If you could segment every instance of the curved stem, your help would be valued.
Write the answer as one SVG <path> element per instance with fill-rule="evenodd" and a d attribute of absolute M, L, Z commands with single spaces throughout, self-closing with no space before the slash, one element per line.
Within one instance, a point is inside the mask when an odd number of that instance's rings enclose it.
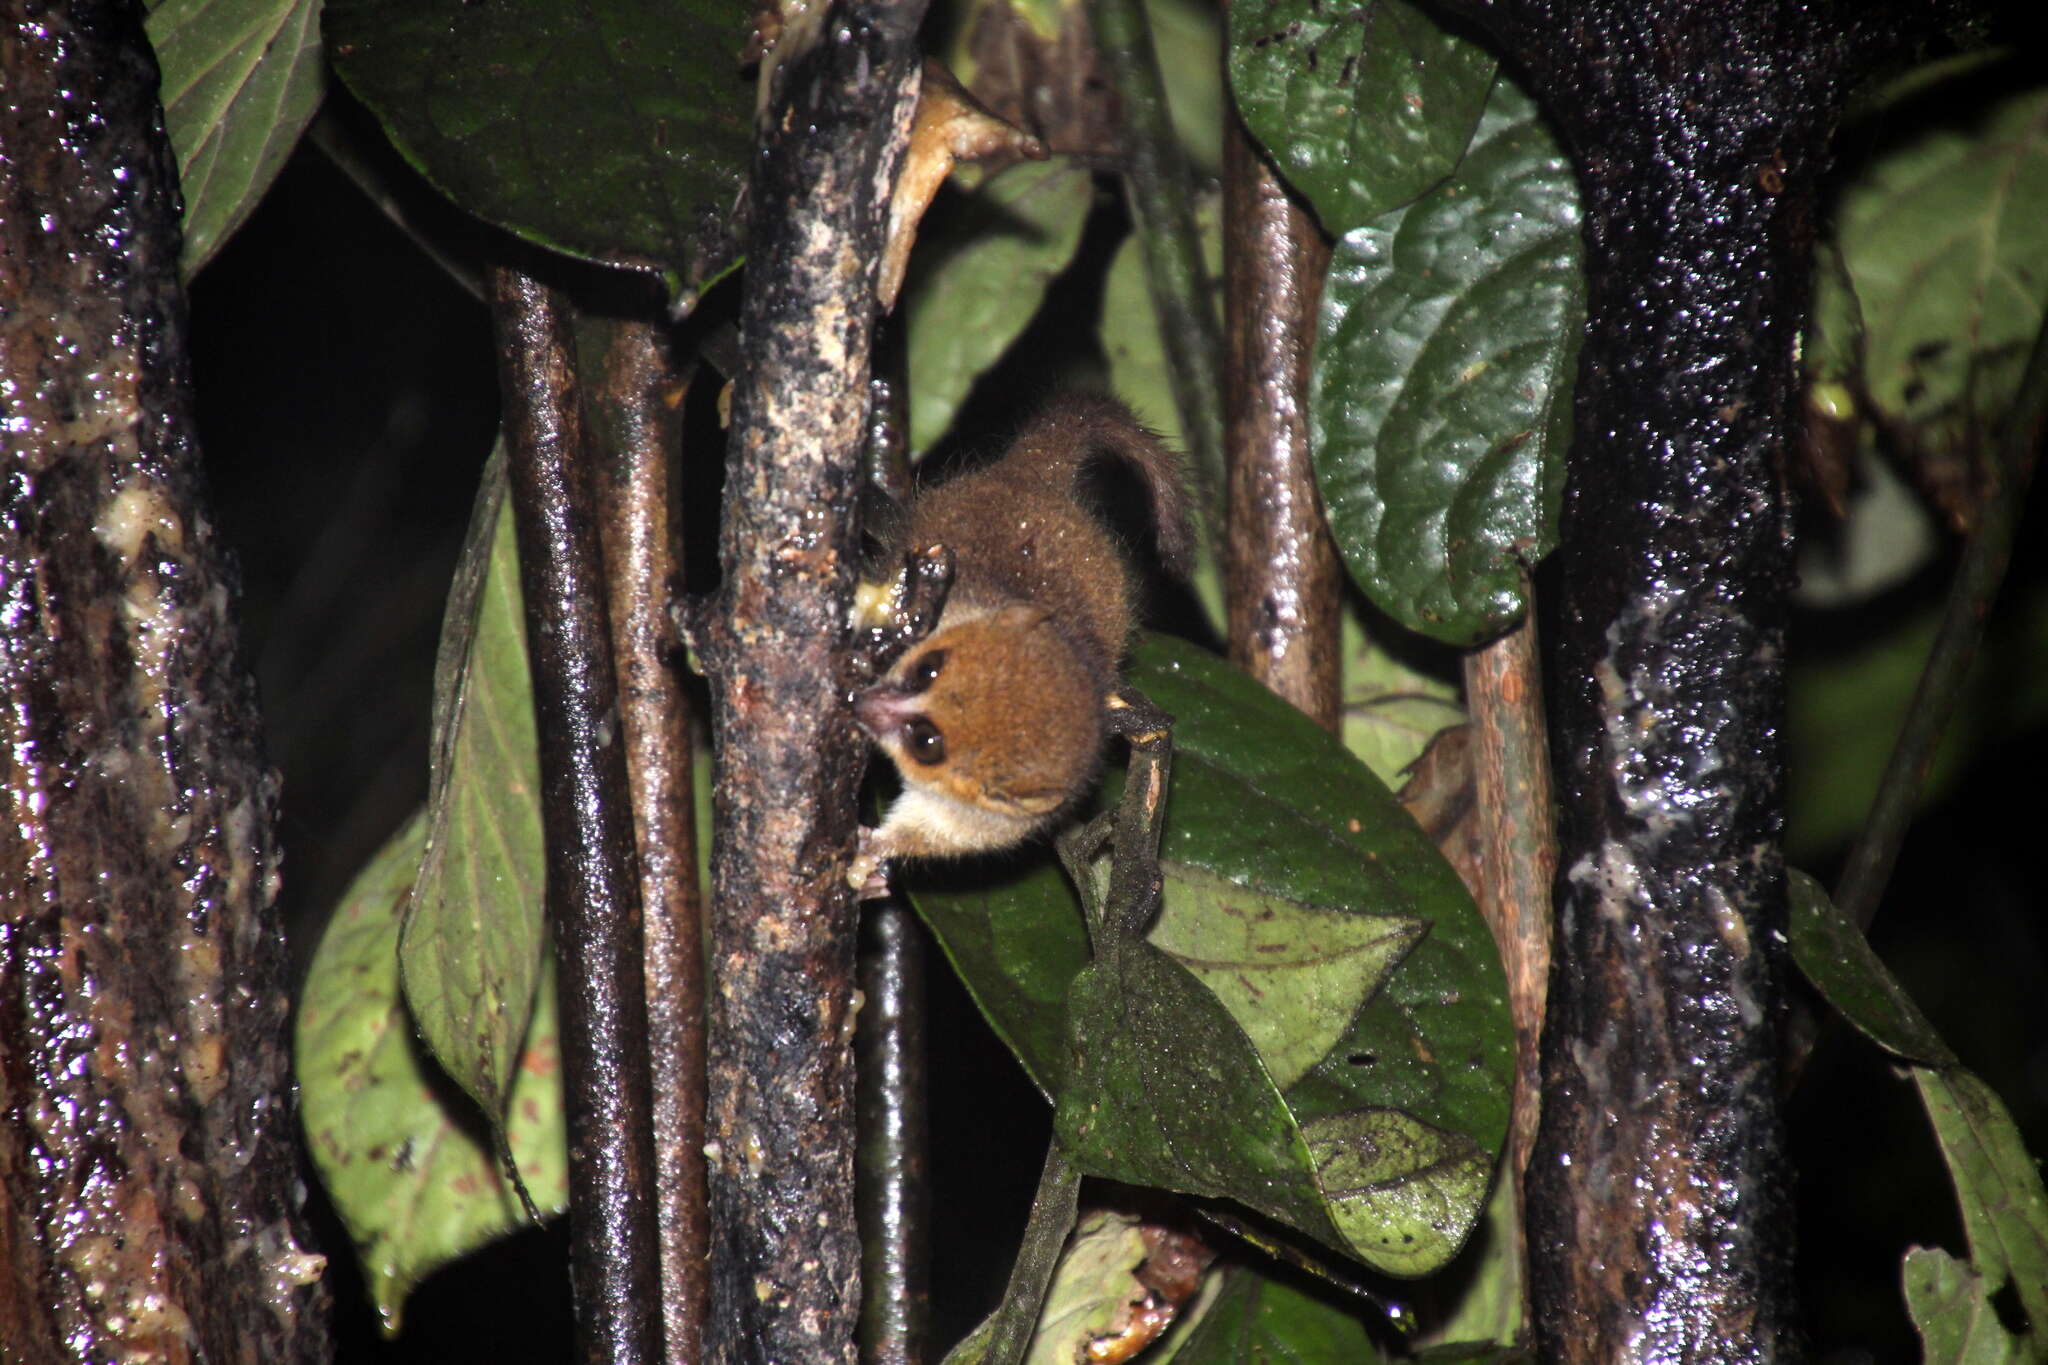
<path fill-rule="evenodd" d="M 1991 608 L 2008 568 L 2013 542 L 2032 481 L 2043 423 L 2048 420 L 2048 322 L 2043 322 L 1990 471 L 1992 483 L 1950 589 L 1939 630 L 1868 815 L 1835 890 L 1836 906 L 1867 930 L 1877 910 L 1942 737 L 1965 688 Z"/>

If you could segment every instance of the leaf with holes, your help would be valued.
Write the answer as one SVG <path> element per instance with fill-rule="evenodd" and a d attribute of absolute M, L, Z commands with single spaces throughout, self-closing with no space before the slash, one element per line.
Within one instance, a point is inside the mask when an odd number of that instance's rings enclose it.
<path fill-rule="evenodd" d="M 1288 182 L 1308 199 L 1326 230 L 1338 237 L 1412 201 L 1451 174 L 1468 147 L 1494 79 L 1496 60 L 1483 47 L 1447 31 L 1422 9 L 1404 0 L 1370 0 L 1336 7 L 1309 0 L 1240 0 L 1230 6 L 1229 76 L 1240 112 Z"/>
<path fill-rule="evenodd" d="M 188 281 L 238 228 L 271 185 L 321 102 L 326 78 L 320 43 L 320 0 L 162 0 L 148 13 L 147 32 L 158 59 L 166 128 L 178 159 L 180 184 L 185 203 L 182 271 Z"/>
<path fill-rule="evenodd" d="M 733 261 L 732 222 L 749 149 L 755 85 L 737 60 L 748 12 L 743 5 L 700 0 L 655 6 L 572 0 L 530 0 L 516 4 L 475 4 L 465 0 L 329 0 L 326 31 L 337 74 L 376 116 L 399 151 L 456 204 L 534 243 L 587 261 L 662 272 L 681 285 L 701 288 Z"/>
<path fill-rule="evenodd" d="M 1311 384 L 1310 423 L 1315 466 L 1335 539 L 1352 575 L 1378 605 L 1406 626 L 1454 644 L 1474 644 L 1512 624 L 1525 609 L 1524 574 L 1555 542 L 1584 303 L 1576 191 L 1570 166 L 1524 95 L 1502 79 L 1456 178 L 1424 199 L 1346 235 L 1337 246 L 1325 290 Z"/>
<path fill-rule="evenodd" d="M 501 452 L 491 458 L 452 590 L 436 670 L 427 845 L 403 928 L 400 953 L 405 999 L 436 1058 L 495 1123 L 503 1114 L 540 976 L 544 945 L 543 866 L 536 739 L 524 637 L 517 561 Z"/>
<path fill-rule="evenodd" d="M 2030 1327 L 2024 1357 L 2038 1360 L 2048 1343 L 2048 1202 L 2039 1165 L 2028 1152 L 2010 1112 L 1987 1084 L 1965 1070 L 1918 1067 L 1912 1072 L 1954 1184 L 1968 1240 L 1972 1267 L 1991 1295 L 2010 1285 Z"/>
<path fill-rule="evenodd" d="M 423 852 L 428 821 L 423 812 L 392 838 L 358 877 L 337 907 L 309 971 L 296 1020 L 296 1073 L 308 1150 L 357 1248 L 371 1298 L 388 1333 L 397 1332 L 403 1303 L 414 1285 L 439 1266 L 526 1224 L 520 1203 L 499 1169 L 484 1120 L 421 1050 L 399 996 L 397 943 L 402 910 Z M 566 1208 L 566 1152 L 551 972 L 543 980 L 512 1088 L 505 1138 L 535 1205 L 546 1214 Z"/>
<path fill-rule="evenodd" d="M 1923 1365 L 2018 1365 L 2035 1358 L 2002 1322 L 1991 1300 L 1992 1289 L 1970 1265 L 1937 1248 L 1914 1248 L 1905 1255 L 1902 1268 L 1902 1284 L 1907 1308 L 1923 1344 Z"/>
<path fill-rule="evenodd" d="M 1128 1181 L 1235 1199 L 1393 1274 L 1423 1274 L 1453 1255 L 1481 1208 L 1504 1125 L 1513 1053 L 1502 978 L 1489 933 L 1453 873 L 1383 786 L 1332 738 L 1243 675 L 1187 646 L 1154 637 L 1138 650 L 1130 680 L 1175 717 L 1175 756 L 1163 851 L 1166 905 L 1146 941 L 1099 945 L 1092 960 L 1075 895 L 1045 857 L 976 885 L 971 872 L 947 871 L 917 881 L 917 903 L 992 1023 L 1056 1103 L 1058 1129 L 1085 1170 Z"/>

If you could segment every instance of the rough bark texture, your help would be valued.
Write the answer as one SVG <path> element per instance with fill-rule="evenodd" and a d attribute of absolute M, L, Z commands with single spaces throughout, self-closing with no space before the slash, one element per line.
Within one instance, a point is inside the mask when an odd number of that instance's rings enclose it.
<path fill-rule="evenodd" d="M 1752 0 L 1595 1 L 1464 6 L 1502 35 L 1576 156 L 1584 188 L 1590 309 L 1563 526 L 1555 747 L 1561 804 L 1558 942 L 1543 1049 L 1544 1111 L 1528 1184 L 1532 1287 L 1539 1340 L 1546 1360 L 1754 1361 L 1796 1358 L 1789 1173 L 1776 1094 L 1784 913 L 1782 810 L 1783 627 L 1791 529 L 1782 470 L 1795 389 L 1794 340 L 1805 318 L 1815 193 L 1838 103 L 1846 30 L 1826 8 Z"/>
<path fill-rule="evenodd" d="M 708 1208 L 703 1156 L 705 1075 L 703 928 L 695 826 L 690 707 L 678 675 L 680 643 L 670 622 L 669 598 L 679 566 L 679 509 L 671 506 L 672 463 L 680 453 L 680 409 L 690 378 L 669 359 L 667 339 L 652 323 L 606 323 L 601 378 L 594 391 L 601 504 L 599 515 L 640 877 L 661 1261 L 664 1338 L 669 1365 L 686 1365 L 701 1358 L 702 1327 L 708 1303 Z"/>
<path fill-rule="evenodd" d="M 747 191 L 752 211 L 741 324 L 746 367 L 737 382 L 721 541 L 724 580 L 697 640 L 713 694 L 715 772 L 709 1109 L 712 1242 L 709 1360 L 790 1365 L 854 1361 L 860 1253 L 854 1204 L 854 1077 L 851 1048 L 856 916 L 846 877 L 862 751 L 846 703 L 842 664 L 858 551 L 853 507 L 860 479 L 876 274 L 890 194 L 915 107 L 919 0 L 837 0 L 820 15 L 814 44 L 784 56 Z"/>
<path fill-rule="evenodd" d="M 486 289 L 498 333 L 507 464 L 518 543 L 538 741 L 548 914 L 560 980 L 560 1033 L 567 1124 L 571 1280 L 577 1320 L 578 1359 L 588 1365 L 645 1365 L 661 1357 L 661 1302 L 639 889 L 604 580 L 567 304 L 547 287 L 511 269 L 492 269 Z"/>
<path fill-rule="evenodd" d="M 1516 1214 L 1513 1238 L 1523 1322 L 1529 1321 L 1526 1232 L 1526 1175 L 1541 1112 L 1540 1048 L 1552 956 L 1553 890 L 1558 865 L 1554 798 L 1534 613 L 1506 635 L 1466 654 L 1463 669 L 1472 743 L 1471 773 L 1477 801 L 1481 853 L 1468 884 L 1495 938 L 1507 979 L 1509 1004 L 1516 1034 L 1516 1073 L 1509 1135 L 1501 1179 L 1513 1182 Z"/>
<path fill-rule="evenodd" d="M 275 777 L 262 756 L 257 711 L 230 614 L 235 588 L 207 518 L 187 370 L 176 172 L 156 101 L 157 75 L 137 4 L 19 5 L 0 18 L 0 384 L 7 420 L 0 475 L 0 714 L 7 752 L 0 858 L 0 1353 L 9 1361 L 305 1362 L 327 1357 L 322 1260 L 302 1249 L 283 947 L 276 916 Z"/>
<path fill-rule="evenodd" d="M 1307 393 L 1317 309 L 1330 251 L 1311 215 L 1286 192 L 1239 122 L 1233 118 L 1225 136 L 1225 462 L 1228 481 L 1226 582 L 1229 648 L 1231 660 L 1327 729 L 1336 730 L 1340 719 L 1339 639 L 1340 573 L 1336 551 L 1324 519 L 1309 458 Z"/>

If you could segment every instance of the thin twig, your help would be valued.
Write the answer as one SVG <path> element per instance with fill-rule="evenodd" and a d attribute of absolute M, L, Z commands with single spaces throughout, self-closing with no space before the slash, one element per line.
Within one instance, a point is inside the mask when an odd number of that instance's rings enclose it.
<path fill-rule="evenodd" d="M 929 1171 L 926 1148 L 925 1062 L 923 1009 L 925 950 L 920 928 L 909 908 L 894 897 L 865 904 L 860 969 L 864 999 L 856 1036 L 859 1076 L 860 1144 L 857 1167 L 862 1240 L 862 1359 L 870 1365 L 921 1365 L 929 1343 L 928 1259 Z"/>
<path fill-rule="evenodd" d="M 1337 730 L 1341 718 L 1339 565 L 1317 493 L 1308 445 L 1309 361 L 1329 248 L 1311 215 L 1289 195 L 1238 119 L 1232 118 L 1224 136 L 1225 326 L 1228 364 L 1224 378 L 1225 461 L 1229 482 L 1225 599 L 1231 660 L 1328 730 Z"/>
<path fill-rule="evenodd" d="M 602 373 L 591 393 L 599 443 L 596 465 L 603 494 L 598 523 L 607 571 L 621 721 L 631 788 L 642 905 L 664 1333 L 669 1365 L 698 1361 L 708 1298 L 708 1215 L 704 1158 L 705 1052 L 703 931 L 695 823 L 690 706 L 674 663 L 678 645 L 668 612 L 668 594 L 678 566 L 677 510 L 670 505 L 670 463 L 680 452 L 680 410 L 690 374 L 672 363 L 662 329 L 645 321 L 601 324 Z"/>
<path fill-rule="evenodd" d="M 991 1365 L 1019 1365 L 1033 1336 L 1059 1256 L 1076 1222 L 1081 1174 L 1055 1138 L 1049 1145 L 1046 1160 L 1019 1251 L 989 1338 L 985 1359 Z"/>
<path fill-rule="evenodd" d="M 1524 1177 L 1537 1129 L 1541 1102 L 1540 1045 L 1551 956 L 1553 888 L 1557 861 L 1554 807 L 1534 611 L 1515 630 L 1465 656 L 1466 697 L 1473 730 L 1473 776 L 1478 796 L 1482 853 L 1476 898 L 1491 927 L 1502 956 L 1517 1042 L 1516 1076 L 1505 1172 L 1515 1193 L 1514 1263 L 1522 1292 L 1522 1322 L 1528 1322 L 1526 1257 L 1522 1218 Z"/>
<path fill-rule="evenodd" d="M 661 1356 L 660 1293 L 638 883 L 625 758 L 615 724 L 617 689 L 567 303 L 540 282 L 506 267 L 493 267 L 487 285 L 500 338 L 502 399 L 539 744 L 548 908 L 561 982 L 560 1034 L 569 1130 L 570 1259 L 578 1322 L 578 1359 L 588 1365 L 642 1365 Z"/>
<path fill-rule="evenodd" d="M 1837 906 L 1865 929 L 1873 920 L 1947 725 L 1963 693 L 1993 604 L 2003 581 L 2037 461 L 2041 429 L 2048 416 L 2048 320 L 2038 334 L 1990 470 L 1990 486 L 1951 587 L 1939 630 L 1862 830 L 1848 858 L 1834 895 Z"/>

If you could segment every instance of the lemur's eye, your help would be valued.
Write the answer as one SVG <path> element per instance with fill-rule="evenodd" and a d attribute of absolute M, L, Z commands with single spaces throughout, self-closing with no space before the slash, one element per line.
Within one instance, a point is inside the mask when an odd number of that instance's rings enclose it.
<path fill-rule="evenodd" d="M 944 668 L 947 660 L 947 650 L 937 649 L 924 654 L 910 669 L 907 689 L 913 693 L 921 693 L 930 687 Z"/>
<path fill-rule="evenodd" d="M 919 715 L 905 722 L 902 731 L 906 750 L 911 758 L 923 765 L 935 765 L 944 761 L 946 756 L 945 740 L 938 727 L 925 717 Z"/>

